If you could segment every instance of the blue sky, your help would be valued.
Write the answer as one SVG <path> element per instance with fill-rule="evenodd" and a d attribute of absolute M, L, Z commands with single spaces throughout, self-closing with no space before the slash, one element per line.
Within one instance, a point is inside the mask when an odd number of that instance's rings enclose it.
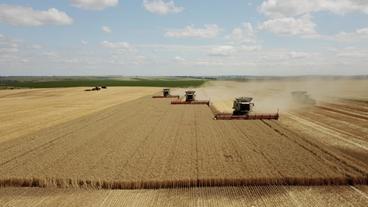
<path fill-rule="evenodd" d="M 314 74 L 339 74 L 344 75 L 367 74 L 368 44 L 368 2 L 357 0 L 236 0 L 227 1 L 221 0 L 93 0 L 2 0 L 0 4 L 0 75 L 291 75 Z"/>

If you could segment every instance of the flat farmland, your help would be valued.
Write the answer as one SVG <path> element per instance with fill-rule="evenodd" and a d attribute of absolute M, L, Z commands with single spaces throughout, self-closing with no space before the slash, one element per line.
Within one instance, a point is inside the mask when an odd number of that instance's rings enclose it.
<path fill-rule="evenodd" d="M 150 94 L 160 91 L 160 88 L 146 87 L 112 87 L 102 91 L 93 91 L 89 92 L 83 91 L 87 88 L 80 87 L 80 88 L 41 89 L 28 89 L 6 90 L 0 90 L 0 143 L 6 140 L 14 138 L 34 132 L 54 125 L 72 120 L 79 117 L 120 103 L 129 101 Z"/>
<path fill-rule="evenodd" d="M 260 185 L 315 185 L 338 184 L 366 184 L 368 176 L 368 164 L 362 161 L 348 156 L 317 140 L 311 140 L 289 129 L 277 121 L 215 121 L 210 109 L 205 105 L 194 105 L 174 106 L 169 104 L 170 100 L 156 99 L 149 97 L 143 97 L 138 99 L 110 107 L 85 116 L 20 137 L 4 141 L 0 146 L 0 182 L 3 187 L 15 186 L 64 187 L 76 187 L 98 189 L 102 188 L 109 189 L 171 188 L 182 187 Z"/>
<path fill-rule="evenodd" d="M 198 90 L 198 96 L 202 99 L 211 99 L 212 104 L 217 110 L 231 113 L 233 97 L 244 96 L 249 96 L 254 97 L 255 108 L 253 113 L 275 113 L 278 109 L 281 115 L 280 119 L 277 123 L 290 131 L 292 131 L 312 143 L 322 143 L 329 148 L 338 151 L 348 157 L 359 160 L 367 164 L 368 160 L 368 99 L 367 94 L 368 82 L 366 79 L 358 80 L 347 79 L 341 80 L 307 80 L 281 80 L 277 81 L 273 80 L 241 82 L 233 82 L 229 81 L 211 82 L 204 87 Z M 290 93 L 296 90 L 306 90 L 317 103 L 315 106 L 308 107 L 294 104 Z"/>
<path fill-rule="evenodd" d="M 79 206 L 94 207 L 107 206 L 109 207 L 120 206 L 138 207 L 145 206 L 229 206 L 227 207 L 278 206 L 313 207 L 332 207 L 359 206 L 364 207 L 368 205 L 368 199 L 365 190 L 367 191 L 366 186 L 314 186 L 310 187 L 300 186 L 246 186 L 242 187 L 220 187 L 188 188 L 163 189 L 153 190 L 88 190 L 51 188 L 53 189 L 39 188 L 4 188 L 0 189 L 0 206 L 14 207 L 23 206 L 35 207 L 46 206 Z"/>
<path fill-rule="evenodd" d="M 311 140 L 318 140 L 329 146 L 338 150 L 346 155 L 353 157 L 362 161 L 368 164 L 368 116 L 364 111 L 368 104 L 362 105 L 352 101 L 340 100 L 333 103 L 322 102 L 317 106 L 300 110 L 288 111 L 281 120 L 281 123 L 292 130 L 307 137 Z"/>
<path fill-rule="evenodd" d="M 8 90 L 0 91 L 1 120 L 0 129 L 0 206 L 234 206 L 368 206 L 368 157 L 367 116 L 368 108 L 363 87 L 366 81 L 348 82 L 354 88 L 342 90 L 341 94 L 321 90 L 312 95 L 318 99 L 315 107 L 292 107 L 288 97 L 290 88 L 302 89 L 306 85 L 313 89 L 313 84 L 292 85 L 284 83 L 261 83 L 260 88 L 237 82 L 211 82 L 203 88 L 197 88 L 198 99 L 210 99 L 212 104 L 220 111 L 230 111 L 234 96 L 255 96 L 256 112 L 275 112 L 279 107 L 282 119 L 275 121 L 221 121 L 213 119 L 213 112 L 205 105 L 170 105 L 170 99 L 152 99 L 151 95 L 159 92 L 161 88 L 110 87 L 106 90 L 85 92 L 84 88 Z M 182 95 L 185 89 L 177 89 L 171 93 Z M 340 95 L 329 98 L 324 94 Z"/>

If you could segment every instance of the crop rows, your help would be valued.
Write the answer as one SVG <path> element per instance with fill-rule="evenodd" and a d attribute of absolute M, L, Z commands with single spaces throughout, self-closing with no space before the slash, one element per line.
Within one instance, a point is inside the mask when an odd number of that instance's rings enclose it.
<path fill-rule="evenodd" d="M 50 89 L 28 89 L 6 90 L 0 90 L 0 143 L 4 141 L 26 135 L 54 125 L 73 120 L 80 117 L 109 107 L 136 99 L 159 91 L 161 89 L 148 87 L 113 87 L 106 90 L 92 93 L 83 91 L 86 88 L 72 88 Z"/>
<path fill-rule="evenodd" d="M 70 189 L 53 189 L 31 188 L 12 188 L 0 189 L 0 206 L 27 206 L 31 207 L 40 206 L 100 206 L 204 206 L 229 206 L 233 207 L 242 206 L 296 206 L 300 207 L 353 206 L 367 206 L 368 202 L 367 193 L 362 190 L 367 186 L 316 186 L 312 187 L 294 186 L 247 186 L 245 187 L 223 187 L 162 189 L 158 190 L 105 190 L 93 191 Z"/>
<path fill-rule="evenodd" d="M 291 131 L 275 121 L 215 121 L 210 109 L 204 105 L 193 105 L 174 106 L 169 104 L 170 100 L 158 100 L 145 97 L 109 108 L 99 112 L 22 137 L 4 142 L 0 146 L 0 185 L 5 186 L 72 187 L 114 189 L 167 188 L 208 186 L 278 185 L 314 185 L 347 184 L 368 184 L 368 164 L 347 156 L 320 142 L 315 142 Z"/>
<path fill-rule="evenodd" d="M 368 115 L 367 119 L 363 119 L 352 116 L 345 115 L 337 112 L 325 110 L 324 108 L 315 108 L 307 111 L 299 112 L 299 116 L 301 116 L 308 119 L 318 123 L 321 125 L 331 128 L 340 132 L 363 140 L 368 141 L 368 135 L 367 137 L 368 129 Z"/>
<path fill-rule="evenodd" d="M 287 126 L 292 131 L 294 131 L 303 136 L 308 137 L 309 140 L 314 140 L 317 142 L 321 142 L 339 151 L 347 156 L 349 156 L 368 164 L 367 155 L 368 157 L 368 136 L 367 138 L 368 128 L 367 121 L 354 115 L 355 114 L 359 114 L 359 116 L 368 118 L 364 108 L 368 106 L 367 104 L 357 102 L 338 99 L 335 103 L 322 103 L 324 108 L 314 107 L 288 113 L 281 117 L 281 121 L 282 125 Z M 345 108 L 347 113 L 340 113 L 340 111 L 344 111 Z"/>

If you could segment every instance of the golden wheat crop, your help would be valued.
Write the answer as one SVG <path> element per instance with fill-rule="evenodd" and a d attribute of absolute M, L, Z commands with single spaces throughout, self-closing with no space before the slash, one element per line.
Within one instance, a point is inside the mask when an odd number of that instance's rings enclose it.
<path fill-rule="evenodd" d="M 159 88 L 145 87 L 111 87 L 106 90 L 95 92 L 85 92 L 83 88 L 38 89 L 28 89 L 6 90 L 0 90 L 0 142 L 15 138 L 49 127 L 83 116 L 114 105 L 133 100 L 140 97 L 151 94 L 160 90 Z"/>
<path fill-rule="evenodd" d="M 214 121 L 212 111 L 205 105 L 197 106 L 186 105 L 182 106 L 173 106 L 169 104 L 170 100 L 159 100 L 146 97 L 108 108 L 87 116 L 4 142 L 0 146 L 0 185 L 7 186 L 72 187 L 106 189 L 176 188 L 181 187 L 261 185 L 314 185 L 347 184 L 368 184 L 368 167 L 366 163 L 346 156 L 333 148 L 327 145 L 294 132 L 276 121 Z"/>
<path fill-rule="evenodd" d="M 85 206 L 92 207 L 107 206 L 111 207 L 118 206 L 140 207 L 149 206 L 225 206 L 233 207 L 269 206 L 292 206 L 307 207 L 312 206 L 316 207 L 335 206 L 359 206 L 364 207 L 368 205 L 367 194 L 367 186 L 315 186 L 311 187 L 295 186 L 248 186 L 244 187 L 222 187 L 200 188 L 183 188 L 171 189 L 149 190 L 104 190 L 94 191 L 75 189 L 53 189 L 31 188 L 7 188 L 0 189 L 0 206 L 6 206 L 19 207 L 26 206 L 30 207 L 41 206 Z"/>

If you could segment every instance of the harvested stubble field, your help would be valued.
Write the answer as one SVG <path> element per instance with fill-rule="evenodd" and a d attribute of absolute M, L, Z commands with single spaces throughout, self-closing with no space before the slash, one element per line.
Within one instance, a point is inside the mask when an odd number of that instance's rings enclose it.
<path fill-rule="evenodd" d="M 119 206 L 139 207 L 144 206 L 217 206 L 241 207 L 283 206 L 308 207 L 332 207 L 359 206 L 363 207 L 368 206 L 367 192 L 368 188 L 365 186 L 316 186 L 312 187 L 294 186 L 247 186 L 243 187 L 227 187 L 195 188 L 166 189 L 152 190 L 102 190 L 96 191 L 72 189 L 67 189 L 17 188 L 12 188 L 0 189 L 0 206 L 21 206 L 36 207 L 47 206 L 70 207 L 75 206 L 79 207 L 83 206 L 94 207 L 106 206 L 110 207 Z"/>
<path fill-rule="evenodd" d="M 169 105 L 170 100 L 160 100 L 144 97 L 132 101 L 117 105 L 71 121 L 1 143 L 0 148 L 2 155 L 0 159 L 0 182 L 2 186 L 78 187 L 87 188 L 125 189 L 215 186 L 264 185 L 312 185 L 335 184 L 368 184 L 368 164 L 341 153 L 333 148 L 316 140 L 311 140 L 290 130 L 276 121 L 214 121 L 212 111 L 205 105 L 195 106 L 190 105 L 180 106 Z"/>
<path fill-rule="evenodd" d="M 162 88 L 144 87 L 112 87 L 102 91 L 94 92 L 86 92 L 82 88 L 39 89 L 28 89 L 6 90 L 0 90 L 0 143 L 4 141 L 24 135 L 61 123 L 69 121 L 74 119 L 114 105 L 133 100 L 140 97 L 160 91 Z"/>
<path fill-rule="evenodd" d="M 315 80 L 307 79 L 296 81 L 271 81 L 229 82 L 211 82 L 205 87 L 201 88 L 198 92 L 199 97 L 203 99 L 211 98 L 213 105 L 220 111 L 227 111 L 231 110 L 233 98 L 237 96 L 250 96 L 254 97 L 255 107 L 255 113 L 260 112 L 273 113 L 279 109 L 281 114 L 279 122 L 282 126 L 304 137 L 312 143 L 317 143 L 321 142 L 327 146 L 342 153 L 346 156 L 352 157 L 368 164 L 368 92 L 367 94 L 368 83 L 368 79 L 356 80 L 343 79 L 341 80 Z M 296 90 L 306 90 L 317 101 L 317 105 L 312 107 L 307 107 L 293 104 L 290 92 Z"/>
<path fill-rule="evenodd" d="M 318 106 L 306 109 L 291 111 L 285 114 L 281 120 L 283 125 L 298 133 L 308 137 L 311 140 L 319 140 L 325 144 L 336 149 L 345 154 L 360 160 L 368 165 L 368 115 L 364 112 L 364 108 L 368 108 L 368 104 L 360 106 L 355 101 L 339 100 L 333 104 L 324 102 Z M 354 107 L 354 109 L 349 109 L 349 107 Z"/>

